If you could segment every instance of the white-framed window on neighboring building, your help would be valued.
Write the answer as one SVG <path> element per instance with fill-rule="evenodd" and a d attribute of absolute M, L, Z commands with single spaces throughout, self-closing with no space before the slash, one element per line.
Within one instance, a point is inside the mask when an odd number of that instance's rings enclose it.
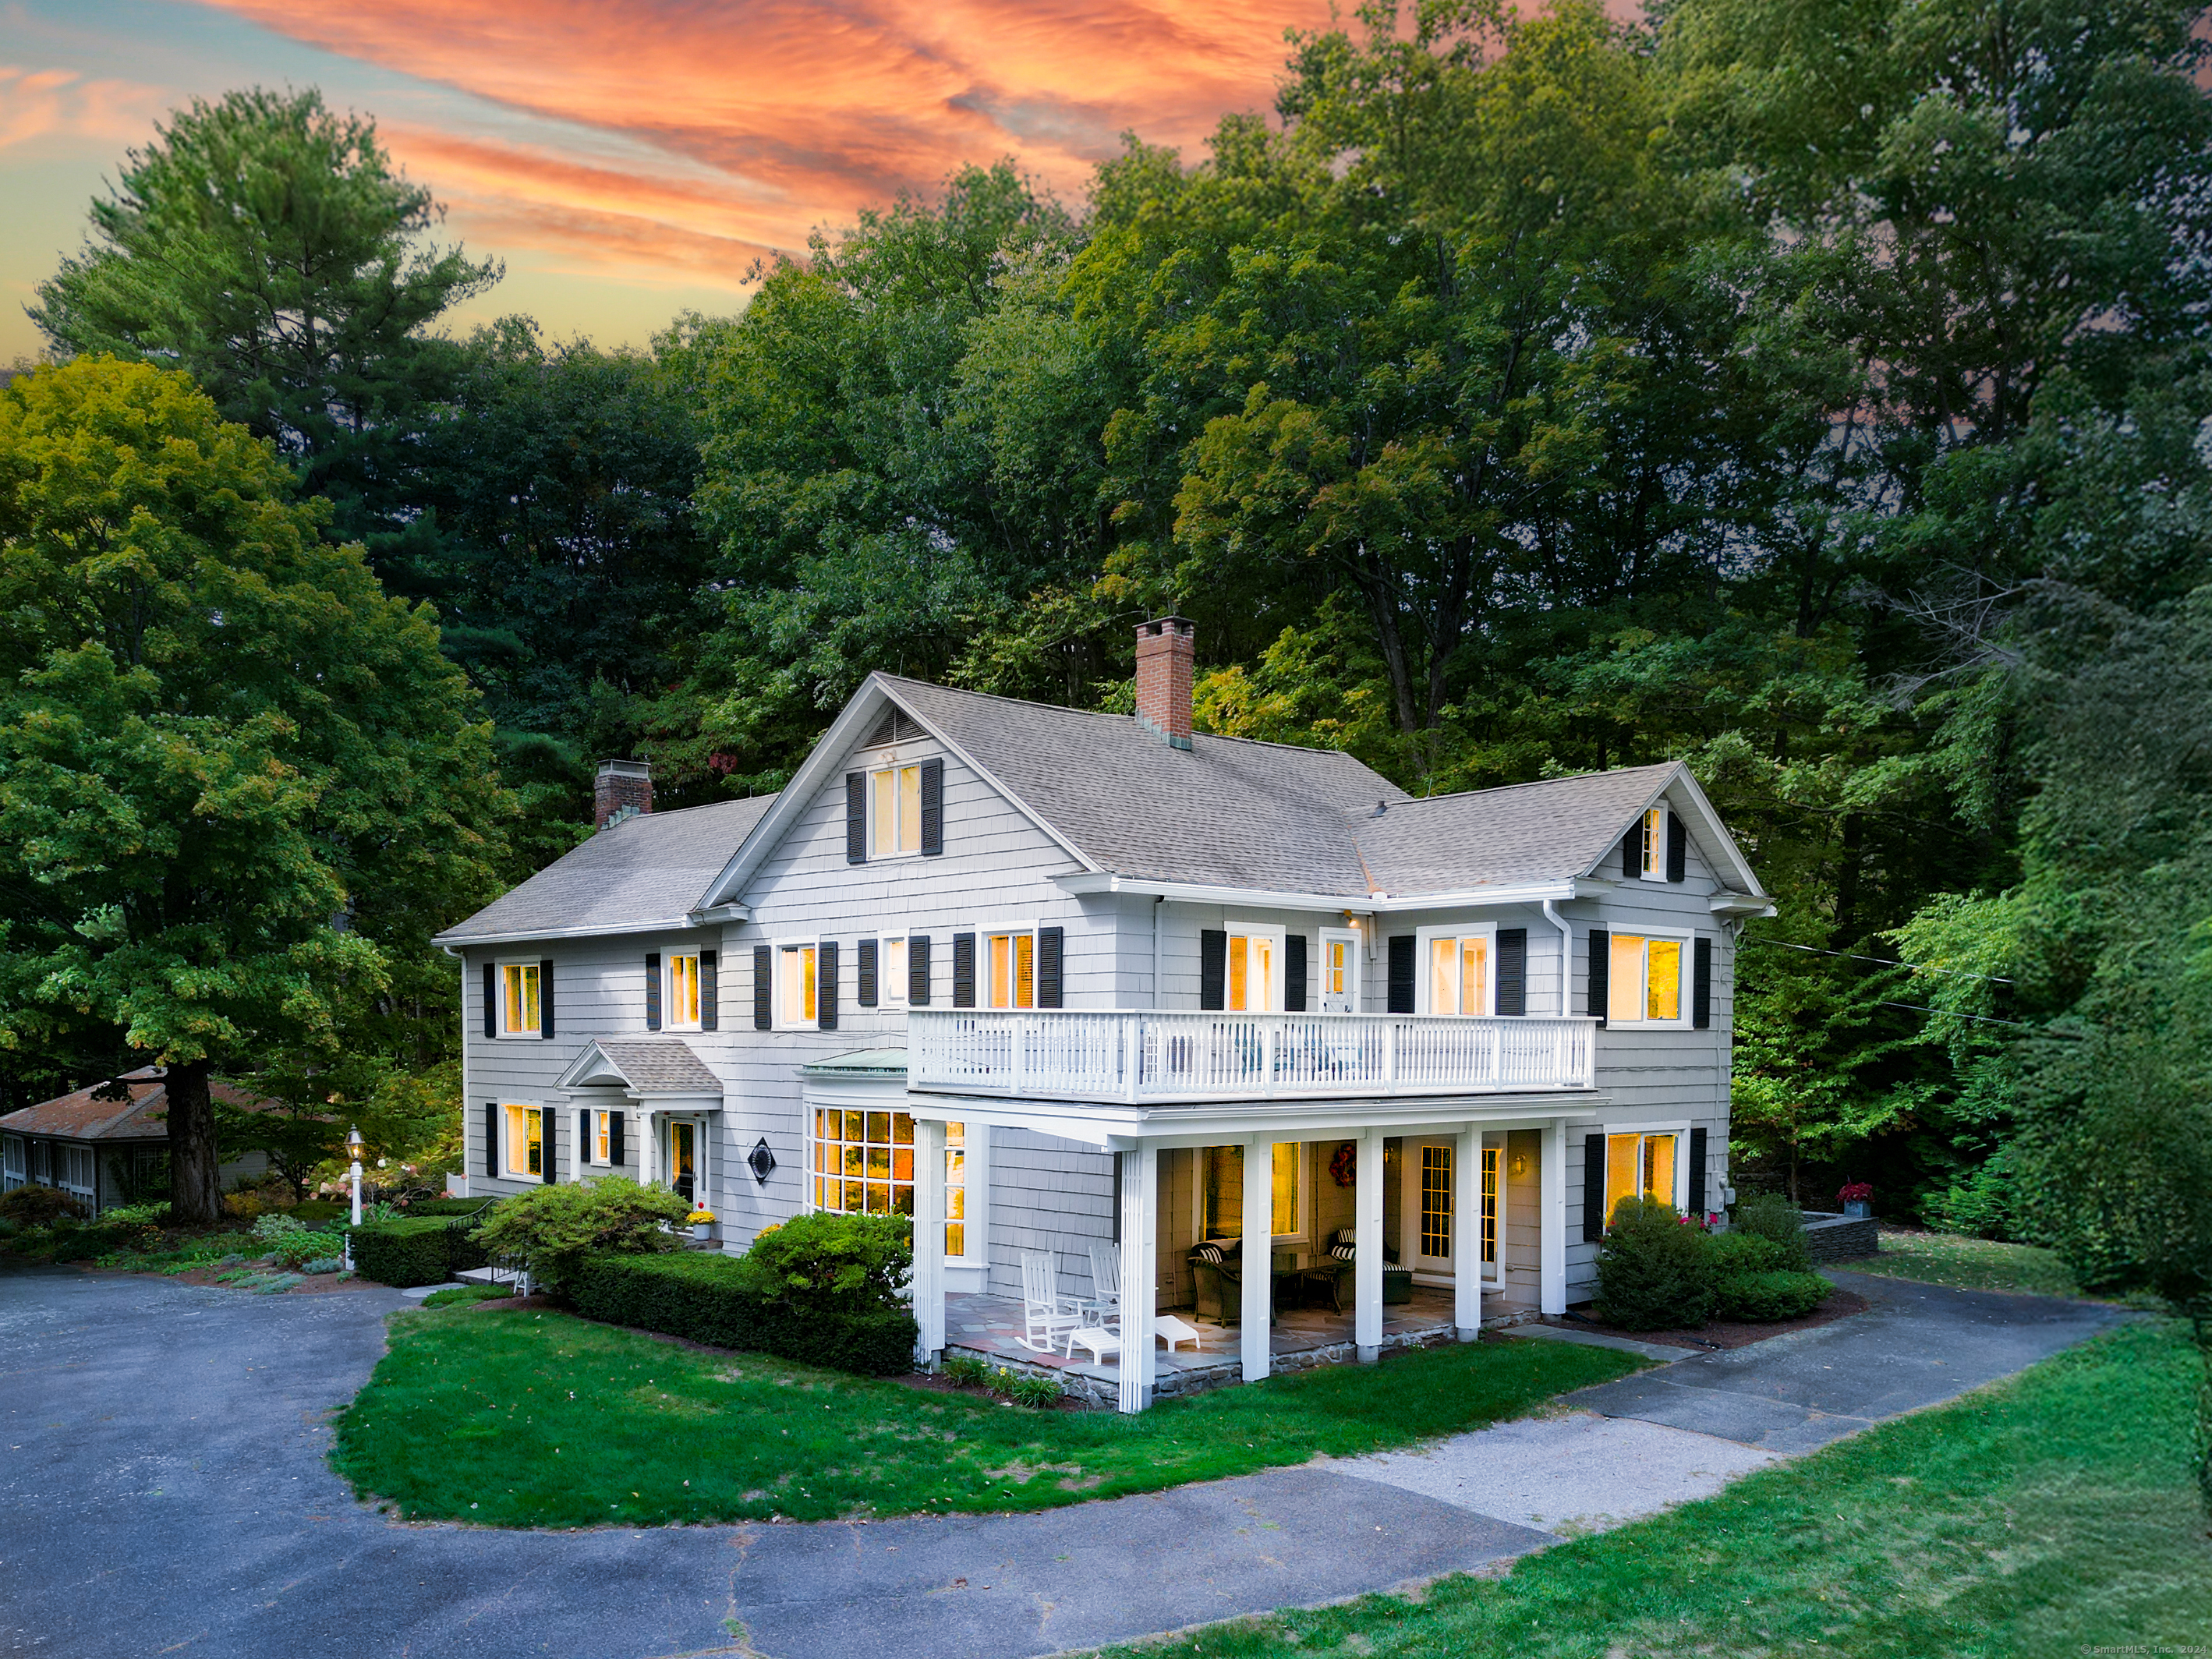
<path fill-rule="evenodd" d="M 1241 1237 L 1244 1236 L 1243 1197 L 1244 1148 L 1239 1145 L 1201 1148 L 1200 1224 L 1203 1238 Z M 1305 1231 L 1304 1165 L 1305 1147 L 1298 1142 L 1273 1143 L 1271 1172 L 1271 1236 L 1277 1240 L 1303 1237 Z"/>
<path fill-rule="evenodd" d="M 1678 1171 L 1680 1166 L 1680 1131 L 1643 1131 L 1607 1134 L 1606 1145 L 1607 1160 L 1605 1188 L 1606 1219 L 1608 1226 L 1617 1205 L 1623 1198 L 1636 1197 L 1670 1205 L 1678 1205 Z"/>
<path fill-rule="evenodd" d="M 1320 934 L 1319 986 L 1321 1012 L 1333 1013 L 1351 1013 L 1358 1010 L 1358 933 L 1350 929 L 1323 928 Z"/>
<path fill-rule="evenodd" d="M 879 859 L 919 854 L 921 847 L 921 766 L 918 763 L 895 765 L 869 773 L 870 858 Z"/>
<path fill-rule="evenodd" d="M 502 1037 L 538 1036 L 542 1032 L 541 968 L 538 961 L 501 963 L 498 968 L 499 1012 L 498 1031 Z"/>
<path fill-rule="evenodd" d="M 671 953 L 664 957 L 664 1029 L 677 1031 L 696 1031 L 702 1029 L 701 958 L 696 951 L 686 953 Z"/>
<path fill-rule="evenodd" d="M 909 963 L 907 938 L 901 933 L 880 937 L 878 943 L 878 994 L 879 1005 L 901 1007 L 907 1003 L 909 986 Z"/>
<path fill-rule="evenodd" d="M 12 1134 L 0 1136 L 0 1180 L 4 1180 L 8 1191 L 25 1184 L 27 1180 L 26 1148 L 23 1138 Z"/>
<path fill-rule="evenodd" d="M 1419 929 L 1417 935 L 1420 969 L 1418 989 L 1417 1012 L 1433 1015 L 1487 1016 L 1495 1012 L 1495 967 L 1494 932 L 1493 928 Z"/>
<path fill-rule="evenodd" d="M 1687 1025 L 1684 974 L 1690 953 L 1687 934 L 1632 934 L 1615 932 L 1608 936 L 1607 1024 Z"/>
<path fill-rule="evenodd" d="M 1662 804 L 1651 806 L 1644 814 L 1642 826 L 1641 878 L 1646 880 L 1664 881 L 1667 878 L 1668 808 Z"/>
<path fill-rule="evenodd" d="M 503 1107 L 502 1162 L 505 1174 L 511 1177 L 543 1179 L 550 1149 L 544 1144 L 544 1115 L 539 1107 L 507 1103 Z"/>
<path fill-rule="evenodd" d="M 832 1213 L 914 1214 L 915 1136 L 913 1117 L 902 1112 L 817 1108 L 813 1114 L 811 1156 L 811 1206 Z M 946 1123 L 945 1255 L 949 1260 L 970 1261 L 981 1256 L 969 1199 L 981 1143 L 972 1146 L 963 1122 Z"/>
<path fill-rule="evenodd" d="M 814 1026 L 818 1017 L 818 946 L 813 942 L 781 944 L 777 948 L 777 1017 L 780 1026 L 793 1029 Z"/>
<path fill-rule="evenodd" d="M 1036 931 L 1032 927 L 987 933 L 983 937 L 984 1006 L 1000 1009 L 1029 1009 L 1036 1006 Z"/>

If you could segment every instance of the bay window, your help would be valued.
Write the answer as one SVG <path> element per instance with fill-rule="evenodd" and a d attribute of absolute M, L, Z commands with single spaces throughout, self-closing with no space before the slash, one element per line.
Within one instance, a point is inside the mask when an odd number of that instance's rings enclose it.
<path fill-rule="evenodd" d="M 811 1179 L 812 1208 L 832 1213 L 914 1214 L 915 1138 L 913 1117 L 902 1112 L 817 1108 L 813 1115 Z M 969 1145 L 963 1123 L 946 1123 L 945 1253 L 948 1258 L 967 1258 L 971 1218 L 966 1196 L 970 1177 Z"/>

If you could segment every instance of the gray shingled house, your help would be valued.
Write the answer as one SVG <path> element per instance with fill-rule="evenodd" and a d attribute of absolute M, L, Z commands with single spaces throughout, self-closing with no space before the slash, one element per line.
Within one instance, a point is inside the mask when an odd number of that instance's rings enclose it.
<path fill-rule="evenodd" d="M 1345 754 L 1192 733 L 1190 626 L 1172 617 L 1140 629 L 1136 715 L 1094 714 L 871 676 L 779 795 L 656 815 L 643 766 L 608 764 L 595 837 L 440 938 L 464 963 L 471 1192 L 619 1172 L 669 1183 L 716 1211 L 722 1248 L 742 1250 L 759 1228 L 807 1207 L 913 1213 L 923 1346 L 945 1348 L 948 1297 L 969 1329 L 991 1297 L 1019 1297 L 1024 1252 L 1052 1252 L 1064 1283 L 1089 1289 L 1091 1241 L 1117 1241 L 1131 1286 L 1118 1395 L 1139 1410 L 1160 1375 L 1148 1322 L 1205 1300 L 1214 1322 L 1243 1321 L 1234 1341 L 1245 1376 L 1269 1368 L 1268 1317 L 1286 1289 L 1340 1275 L 1346 1340 L 1364 1358 L 1383 1344 L 1385 1277 L 1453 1328 L 1586 1298 L 1605 1216 L 1628 1193 L 1702 1212 L 1724 1199 L 1734 947 L 1743 921 L 1771 907 L 1746 859 L 1685 767 L 1667 763 L 1431 799 L 1413 799 Z M 1265 1209 L 1269 1273 L 1208 1271 Z"/>

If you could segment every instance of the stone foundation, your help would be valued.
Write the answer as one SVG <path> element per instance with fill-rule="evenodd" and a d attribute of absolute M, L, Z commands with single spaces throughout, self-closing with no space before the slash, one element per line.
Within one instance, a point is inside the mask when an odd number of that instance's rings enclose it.
<path fill-rule="evenodd" d="M 1835 1213 L 1805 1211 L 1804 1236 L 1811 1260 L 1816 1265 L 1873 1255 L 1878 1252 L 1877 1222 L 1871 1217 L 1854 1218 Z"/>

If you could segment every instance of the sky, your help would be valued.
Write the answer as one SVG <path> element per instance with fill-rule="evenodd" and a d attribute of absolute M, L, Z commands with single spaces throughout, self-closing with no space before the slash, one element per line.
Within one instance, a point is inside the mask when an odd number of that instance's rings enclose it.
<path fill-rule="evenodd" d="M 505 260 L 506 281 L 447 320 L 457 327 L 526 311 L 557 335 L 639 345 L 681 309 L 728 313 L 743 305 L 745 270 L 766 253 L 803 251 L 810 229 L 848 225 L 860 207 L 933 189 L 958 165 L 1010 156 L 1071 203 L 1128 129 L 1195 156 L 1222 112 L 1268 107 L 1285 56 L 1284 31 L 1326 24 L 1325 0 L 0 0 L 0 366 L 42 346 L 23 309 L 61 255 L 82 246 L 87 206 L 171 109 L 245 85 L 320 88 L 331 105 L 373 116 L 393 156 L 447 207 L 441 238 Z"/>

